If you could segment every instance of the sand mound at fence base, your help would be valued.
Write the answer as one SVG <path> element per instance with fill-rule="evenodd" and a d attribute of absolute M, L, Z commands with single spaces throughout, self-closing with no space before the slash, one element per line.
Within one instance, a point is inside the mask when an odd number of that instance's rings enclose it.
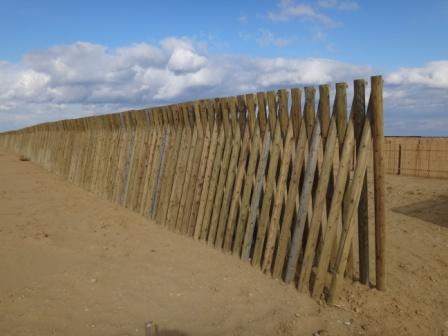
<path fill-rule="evenodd" d="M 446 254 L 448 243 L 448 229 L 443 225 L 434 225 L 424 219 L 390 210 L 434 198 L 448 197 L 448 181 L 418 178 L 388 177 L 388 290 L 384 293 L 367 289 L 362 285 L 347 286 L 341 291 L 342 297 L 339 307 L 329 307 L 297 292 L 294 288 L 260 275 L 257 270 L 232 257 L 189 239 L 169 232 L 131 212 L 120 208 L 58 178 L 32 163 L 19 161 L 17 156 L 0 150 L 0 335 L 144 335 L 143 323 L 151 319 L 158 322 L 166 335 L 312 335 L 320 331 L 319 335 L 447 335 L 448 287 L 448 265 Z M 447 208 L 442 208 L 444 218 L 448 218 Z"/>

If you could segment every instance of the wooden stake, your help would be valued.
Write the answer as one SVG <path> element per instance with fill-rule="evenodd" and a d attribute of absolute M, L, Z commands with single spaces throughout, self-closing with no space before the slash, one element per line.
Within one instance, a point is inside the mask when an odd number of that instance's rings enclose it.
<path fill-rule="evenodd" d="M 312 218 L 309 228 L 301 271 L 298 284 L 299 291 L 303 292 L 307 290 L 313 264 L 318 237 L 320 225 L 326 199 L 328 184 L 332 167 L 334 153 L 336 148 L 337 140 L 336 121 L 334 115 L 331 120 L 329 128 L 328 139 L 326 143 L 322 167 L 317 186 Z"/>
<path fill-rule="evenodd" d="M 287 249 L 290 242 L 292 220 L 296 210 L 297 200 L 299 193 L 299 185 L 302 174 L 304 163 L 306 147 L 307 147 L 307 138 L 305 124 L 301 123 L 298 142 L 297 143 L 292 166 L 292 170 L 286 204 L 285 207 L 283 221 L 280 231 L 274 266 L 272 274 L 274 278 L 282 278 L 283 270 L 287 253 Z"/>
<path fill-rule="evenodd" d="M 327 228 L 324 238 L 324 243 L 322 247 L 312 294 L 315 297 L 320 297 L 324 287 L 328 268 L 330 263 L 331 254 L 337 233 L 337 227 L 341 211 L 341 204 L 343 199 L 346 183 L 348 177 L 349 165 L 354 143 L 354 133 L 352 120 L 350 120 L 348 124 L 347 129 L 343 143 L 343 147 L 335 186 L 328 217 Z"/>
<path fill-rule="evenodd" d="M 263 147 L 258 166 L 255 180 L 253 193 L 250 207 L 250 211 L 244 239 L 241 257 L 242 260 L 247 260 L 249 259 L 252 246 L 254 231 L 256 222 L 259 212 L 259 207 L 262 190 L 266 168 L 267 163 L 270 149 L 271 145 L 271 138 L 269 132 L 266 132 L 264 138 L 263 143 Z"/>
<path fill-rule="evenodd" d="M 279 124 L 277 124 L 269 158 L 269 163 L 268 172 L 266 180 L 266 187 L 264 192 L 262 205 L 261 207 L 257 233 L 252 261 L 252 265 L 256 266 L 260 266 L 266 235 L 267 229 L 270 219 L 269 214 L 276 184 L 276 180 L 277 170 L 282 143 L 281 133 Z"/>
<path fill-rule="evenodd" d="M 386 290 L 386 271 L 385 248 L 386 230 L 385 207 L 385 186 L 384 163 L 384 129 L 383 94 L 383 81 L 381 76 L 371 77 L 371 92 L 372 110 L 373 150 L 374 172 L 374 187 L 375 209 L 375 241 L 376 263 L 376 287 L 380 290 Z"/>
<path fill-rule="evenodd" d="M 368 149 L 371 139 L 371 134 L 370 123 L 367 118 L 363 130 L 360 145 L 359 155 L 352 180 L 348 191 L 349 199 L 346 210 L 344 208 L 345 215 L 343 223 L 343 230 L 341 235 L 339 247 L 336 260 L 335 269 L 332 280 L 328 300 L 331 305 L 337 296 L 337 292 L 340 283 L 343 279 L 348 258 L 352 243 L 352 238 L 355 226 L 354 221 L 355 213 L 358 207 L 360 197 L 363 184 L 364 177 L 366 170 Z"/>
<path fill-rule="evenodd" d="M 321 132 L 319 119 L 315 119 L 314 124 L 314 129 L 311 138 L 311 143 L 309 153 L 309 159 L 307 164 L 302 192 L 299 203 L 300 205 L 296 220 L 294 224 L 291 246 L 288 259 L 285 277 L 285 282 L 289 283 L 295 278 L 297 264 L 302 245 L 302 240 L 306 219 L 308 212 L 309 203 L 311 200 L 312 187 L 313 185 L 317 162 L 317 155 Z"/>
<path fill-rule="evenodd" d="M 359 281 L 364 284 L 368 284 L 369 280 L 369 240 L 368 215 L 367 172 L 364 177 L 363 185 L 361 193 L 358 211 L 358 236 L 359 270 Z M 357 154 L 358 156 L 360 143 L 362 133 L 362 126 L 364 125 L 365 115 L 365 81 L 362 79 L 354 81 L 354 96 L 352 106 L 352 115 L 355 133 Z"/>

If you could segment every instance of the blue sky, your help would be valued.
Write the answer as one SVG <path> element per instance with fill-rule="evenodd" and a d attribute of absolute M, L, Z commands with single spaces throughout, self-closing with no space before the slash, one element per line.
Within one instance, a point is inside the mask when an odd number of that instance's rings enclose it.
<path fill-rule="evenodd" d="M 275 1 L 45 1 L 0 0 L 0 131 L 45 121 L 116 111 L 129 108 L 157 105 L 196 98 L 238 94 L 250 91 L 342 81 L 383 73 L 385 80 L 386 133 L 391 134 L 448 135 L 448 1 L 357 1 L 351 0 Z"/>

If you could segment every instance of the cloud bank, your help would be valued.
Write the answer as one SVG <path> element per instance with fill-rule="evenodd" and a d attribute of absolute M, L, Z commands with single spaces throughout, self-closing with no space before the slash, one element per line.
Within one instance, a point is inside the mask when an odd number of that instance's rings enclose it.
<path fill-rule="evenodd" d="M 355 78 L 367 78 L 376 72 L 370 65 L 358 65 L 327 59 L 256 58 L 245 56 L 208 54 L 204 44 L 182 38 L 166 38 L 156 45 L 140 43 L 114 49 L 101 45 L 83 42 L 58 46 L 27 53 L 19 63 L 0 61 L 0 130 L 12 129 L 45 121 L 99 114 L 140 107 L 152 106 L 194 99 L 231 95 L 283 87 L 300 86 L 351 80 Z M 447 111 L 448 101 L 448 61 L 436 61 L 419 68 L 403 68 L 386 75 L 385 100 L 387 129 L 388 134 L 414 133 L 419 134 L 438 133 L 447 135 L 448 123 Z"/>

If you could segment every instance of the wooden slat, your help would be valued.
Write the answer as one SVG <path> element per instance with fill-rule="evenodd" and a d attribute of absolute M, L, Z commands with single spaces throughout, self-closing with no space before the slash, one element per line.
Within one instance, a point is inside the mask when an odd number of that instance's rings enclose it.
<path fill-rule="evenodd" d="M 313 87 L 305 87 L 305 95 L 304 116 L 304 120 L 306 128 L 307 135 L 310 140 L 313 132 L 315 119 L 315 88 Z"/>
<path fill-rule="evenodd" d="M 279 90 L 278 93 L 278 118 L 280 125 L 282 133 L 283 138 L 287 137 L 286 136 L 288 126 L 289 122 L 288 111 L 288 91 L 284 90 Z"/>
<path fill-rule="evenodd" d="M 218 126 L 220 129 L 219 136 L 217 142 L 216 150 L 209 182 L 208 191 L 202 222 L 200 239 L 207 240 L 208 237 L 214 203 L 216 196 L 216 191 L 217 191 L 219 175 L 221 167 L 223 153 L 225 145 L 225 135 L 224 128 Z"/>
<path fill-rule="evenodd" d="M 293 155 L 294 159 L 292 165 L 292 170 L 289 185 L 289 190 L 285 207 L 283 222 L 280 230 L 277 249 L 275 259 L 275 261 L 272 274 L 274 278 L 280 279 L 282 277 L 284 265 L 291 234 L 291 226 L 296 207 L 299 190 L 299 185 L 303 168 L 305 155 L 305 151 L 307 144 L 307 139 L 305 125 L 303 122 L 301 125 L 299 137 L 295 151 Z"/>
<path fill-rule="evenodd" d="M 239 155 L 237 173 L 235 180 L 235 184 L 232 197 L 229 213 L 227 226 L 226 227 L 223 248 L 225 252 L 230 252 L 233 246 L 235 230 L 237 225 L 237 218 L 238 212 L 240 208 L 241 202 L 241 196 L 244 180 L 246 173 L 246 166 L 249 155 L 250 149 L 250 137 L 248 127 L 246 127 Z"/>
<path fill-rule="evenodd" d="M 346 93 L 347 83 L 336 83 L 336 93 L 335 100 L 333 108 L 334 108 L 334 113 L 336 113 L 337 123 L 338 138 L 341 149 L 347 124 L 347 102 Z"/>
<path fill-rule="evenodd" d="M 198 239 L 200 235 L 200 230 L 201 228 L 197 225 L 201 201 L 204 188 L 205 179 L 207 166 L 209 161 L 208 157 L 210 153 L 211 138 L 211 134 L 209 128 L 205 127 L 204 137 L 199 168 L 197 179 L 194 190 L 194 197 L 192 201 L 192 205 L 190 214 L 188 222 L 189 222 L 189 227 L 188 231 L 189 235 L 193 235 L 195 239 Z M 214 142 L 214 146 L 216 146 L 216 142 Z"/>
<path fill-rule="evenodd" d="M 183 128 L 177 127 L 179 120 L 176 106 L 172 106 L 168 111 L 171 122 L 170 127 L 173 133 L 167 151 L 165 170 L 164 174 L 162 177 L 160 197 L 160 201 L 156 210 L 157 212 L 157 220 L 160 224 L 165 226 L 167 225 L 166 220 L 169 204 L 175 173 L 175 168 L 176 168 L 179 156 L 178 154 L 181 146 L 183 134 L 184 136 Z"/>
<path fill-rule="evenodd" d="M 150 163 L 150 157 L 153 151 L 152 135 L 150 130 L 149 117 L 146 110 L 145 115 L 147 119 L 147 124 L 143 128 L 143 137 L 142 142 L 143 142 L 140 165 L 137 172 L 136 181 L 136 189 L 133 195 L 131 202 L 131 207 L 134 211 L 139 212 L 140 210 L 143 194 L 143 190 L 145 186 L 145 180 L 147 176 L 147 168 Z"/>
<path fill-rule="evenodd" d="M 269 114 L 268 117 L 270 130 L 272 134 L 274 134 L 277 120 L 277 107 L 276 96 L 274 91 L 269 91 L 271 92 L 267 92 L 267 97 Z"/>
<path fill-rule="evenodd" d="M 291 155 L 294 144 L 292 125 L 290 123 L 287 133 L 284 144 L 280 167 L 280 171 L 277 182 L 277 185 L 274 198 L 274 202 L 272 211 L 271 220 L 269 224 L 268 232 L 262 265 L 262 271 L 267 272 L 271 270 L 273 256 L 279 230 L 280 230 L 280 218 L 286 191 L 286 183 L 291 159 Z"/>
<path fill-rule="evenodd" d="M 255 110 L 256 106 L 255 104 L 254 95 L 252 94 L 247 94 L 245 98 L 246 98 L 247 114 L 247 119 L 249 127 L 249 129 L 251 137 L 253 137 L 255 132 L 256 122 L 256 117 Z"/>
<path fill-rule="evenodd" d="M 384 164 L 384 125 L 383 96 L 383 81 L 381 76 L 375 76 L 371 78 L 371 95 L 370 100 L 372 103 L 372 116 L 371 114 L 373 134 L 373 150 L 374 172 L 374 186 L 375 208 L 375 237 L 376 269 L 376 287 L 380 290 L 386 290 L 386 273 L 385 242 L 386 238 L 385 201 L 385 187 Z"/>
<path fill-rule="evenodd" d="M 214 161 L 217 149 L 218 139 L 218 126 L 219 125 L 215 124 L 211 136 L 210 144 L 207 159 L 207 164 L 205 170 L 205 174 L 203 180 L 202 188 L 199 205 L 197 212 L 196 225 L 195 223 L 194 238 L 199 239 L 203 233 L 202 234 L 203 229 L 202 228 L 204 216 L 208 195 L 209 187 L 213 169 Z"/>
<path fill-rule="evenodd" d="M 151 125 L 150 123 L 151 131 L 149 131 L 150 139 L 148 149 L 148 153 L 147 166 L 144 173 L 142 190 L 139 213 L 144 216 L 148 215 L 149 202 L 150 187 L 155 177 L 154 168 L 156 164 L 157 158 L 161 150 L 159 150 L 162 136 L 161 129 L 157 116 L 154 110 L 152 110 L 148 113 L 150 113 Z"/>
<path fill-rule="evenodd" d="M 229 217 L 231 205 L 232 198 L 236 199 L 239 198 L 239 194 L 237 194 L 238 186 L 235 182 L 235 178 L 237 174 L 237 170 L 238 158 L 240 153 L 240 149 L 242 146 L 247 148 L 248 146 L 249 135 L 248 131 L 242 145 L 239 125 L 233 129 L 235 133 L 233 137 L 232 146 L 232 151 L 231 156 L 229 162 L 228 174 L 225 187 L 223 193 L 223 197 L 222 204 L 220 212 L 217 233 L 215 243 L 215 247 L 219 248 L 223 247 L 224 239 L 226 230 L 229 224 L 227 224 Z M 233 188 L 235 183 L 235 189 Z"/>
<path fill-rule="evenodd" d="M 244 186 L 239 214 L 233 247 L 233 255 L 240 255 L 243 241 L 244 234 L 248 219 L 250 199 L 254 182 L 254 178 L 259 151 L 260 143 L 260 130 L 256 126 L 255 131 L 250 147 L 250 151 L 249 160 L 246 173 Z"/>
<path fill-rule="evenodd" d="M 331 284 L 328 301 L 333 303 L 337 295 L 337 291 L 344 276 L 345 269 L 347 264 L 348 257 L 352 243 L 352 238 L 354 231 L 354 217 L 359 204 L 359 200 L 362 189 L 367 163 L 368 148 L 371 140 L 370 121 L 366 118 L 359 147 L 359 153 L 353 177 L 348 191 L 349 195 L 349 202 L 346 209 L 344 209 L 345 215 L 343 225 L 343 229 L 339 245 L 335 268 Z"/>
<path fill-rule="evenodd" d="M 290 112 L 291 120 L 293 127 L 294 138 L 298 141 L 302 115 L 301 108 L 301 92 L 299 88 L 294 88 L 292 89 L 291 90 L 291 108 Z"/>
<path fill-rule="evenodd" d="M 250 256 L 252 245 L 256 221 L 259 213 L 259 207 L 262 190 L 269 153 L 271 146 L 271 137 L 269 132 L 265 132 L 262 148 L 256 175 L 254 185 L 249 214 L 248 220 L 245 233 L 241 255 L 242 260 L 248 260 Z"/>
<path fill-rule="evenodd" d="M 258 115 L 258 119 L 260 128 L 261 136 L 264 137 L 264 134 L 268 126 L 267 122 L 266 105 L 266 94 L 263 92 L 258 92 L 257 95 Z M 273 135 L 272 131 L 271 132 Z"/>
<path fill-rule="evenodd" d="M 243 133 L 245 129 L 246 125 L 247 115 L 247 111 L 246 104 L 244 96 L 240 95 L 238 97 L 237 95 L 238 109 L 238 121 L 240 126 L 240 130 L 242 134 Z"/>
<path fill-rule="evenodd" d="M 207 236 L 208 243 L 214 245 L 218 228 L 219 217 L 223 199 L 225 185 L 227 178 L 233 145 L 232 132 L 229 125 L 229 122 L 227 122 L 228 127 L 226 132 L 224 141 L 225 141 L 223 154 L 222 155 L 221 163 L 219 167 L 219 178 L 216 189 L 216 193 L 214 201 L 209 231 L 208 238 Z M 223 109 L 223 116 L 224 120 L 229 119 L 229 111 L 226 105 Z"/>
<path fill-rule="evenodd" d="M 293 227 L 291 246 L 288 256 L 288 259 L 286 267 L 285 280 L 286 284 L 290 282 L 295 278 L 297 264 L 302 245 L 302 239 L 305 225 L 305 221 L 308 213 L 308 209 L 311 198 L 312 187 L 316 170 L 317 160 L 317 153 L 320 140 L 320 123 L 317 118 L 314 123 L 314 129 L 311 138 L 311 142 L 309 150 L 309 159 L 307 163 L 302 190 L 302 194 L 300 195 L 299 208 L 296 220 Z"/>
<path fill-rule="evenodd" d="M 282 138 L 279 124 L 276 124 L 275 133 L 269 157 L 269 166 L 266 181 L 266 185 L 263 197 L 263 200 L 260 212 L 259 221 L 253 256 L 252 259 L 252 265 L 256 266 L 260 266 L 268 225 L 270 221 L 270 218 L 269 214 L 276 185 L 276 180 L 277 170 L 282 144 Z"/>
<path fill-rule="evenodd" d="M 175 227 L 177 232 L 181 232 L 183 234 L 187 234 L 188 230 L 188 219 L 189 215 L 190 207 L 187 208 L 186 206 L 191 204 L 191 193 L 194 189 L 193 185 L 196 180 L 197 172 L 197 166 L 195 166 L 195 159 L 200 152 L 195 150 L 202 147 L 198 143 L 198 130 L 195 126 L 192 131 L 191 140 L 190 145 L 188 150 L 186 170 L 185 177 L 183 182 L 182 191 L 179 207 L 179 209 L 176 220 Z M 199 161 L 199 157 L 197 160 Z"/>
<path fill-rule="evenodd" d="M 367 172 L 364 177 L 363 185 L 360 198 L 358 212 L 358 244 L 359 266 L 359 281 L 364 284 L 369 284 L 369 239 L 368 216 L 368 193 Z M 354 81 L 354 94 L 352 106 L 352 115 L 355 133 L 357 155 L 358 155 L 363 126 L 365 119 L 365 81 L 362 79 Z"/>
<path fill-rule="evenodd" d="M 191 139 L 192 137 L 191 131 L 189 126 L 185 126 L 187 127 L 183 127 L 181 138 L 181 142 L 176 166 L 174 173 L 173 184 L 166 217 L 166 224 L 171 231 L 176 229 L 177 216 L 179 211 L 182 193 L 182 189 L 187 171 L 188 158 Z"/>
<path fill-rule="evenodd" d="M 343 82 L 336 84 L 336 93 L 334 105 L 334 113 L 336 113 L 338 134 L 339 146 L 339 153 L 341 153 L 343 143 L 344 135 L 346 131 L 347 123 L 347 99 L 346 90 L 348 85 Z M 354 250 L 352 245 L 349 256 L 349 260 L 347 270 L 347 277 L 353 278 L 354 269 L 353 260 L 354 256 L 353 254 Z M 342 212 L 340 220 L 342 224 L 344 220 L 344 212 Z M 348 186 L 348 179 L 345 187 L 347 192 Z M 345 199 L 343 204 L 346 204 L 349 200 Z M 349 193 L 345 192 L 346 199 L 348 194 Z M 334 258 L 336 257 L 336 253 L 334 253 Z M 333 246 L 336 248 L 336 245 Z"/>
<path fill-rule="evenodd" d="M 319 97 L 318 112 L 317 112 L 321 127 L 322 142 L 325 144 L 328 135 L 330 123 L 330 106 L 329 89 L 330 89 L 329 85 L 319 85 Z"/>
<path fill-rule="evenodd" d="M 298 289 L 303 292 L 307 290 L 311 273 L 311 269 L 313 265 L 317 243 L 320 225 L 323 212 L 325 215 L 324 209 L 327 193 L 328 184 L 330 179 L 330 173 L 332 169 L 333 158 L 337 143 L 336 119 L 335 115 L 331 120 L 329 128 L 328 139 L 326 142 L 324 156 L 321 171 L 318 182 L 315 199 L 312 218 L 309 227 L 305 250 L 298 283 Z"/>
<path fill-rule="evenodd" d="M 331 254 L 337 231 L 338 220 L 341 214 L 341 207 L 344 195 L 346 182 L 348 177 L 348 172 L 350 168 L 350 160 L 354 145 L 354 133 L 352 120 L 350 120 L 347 125 L 347 129 L 343 143 L 343 147 L 336 180 L 333 196 L 330 207 L 326 232 L 324 238 L 324 244 L 323 244 L 319 260 L 312 293 L 314 297 L 318 297 L 322 294 L 323 288 L 325 284 L 327 272 L 330 262 Z"/>

